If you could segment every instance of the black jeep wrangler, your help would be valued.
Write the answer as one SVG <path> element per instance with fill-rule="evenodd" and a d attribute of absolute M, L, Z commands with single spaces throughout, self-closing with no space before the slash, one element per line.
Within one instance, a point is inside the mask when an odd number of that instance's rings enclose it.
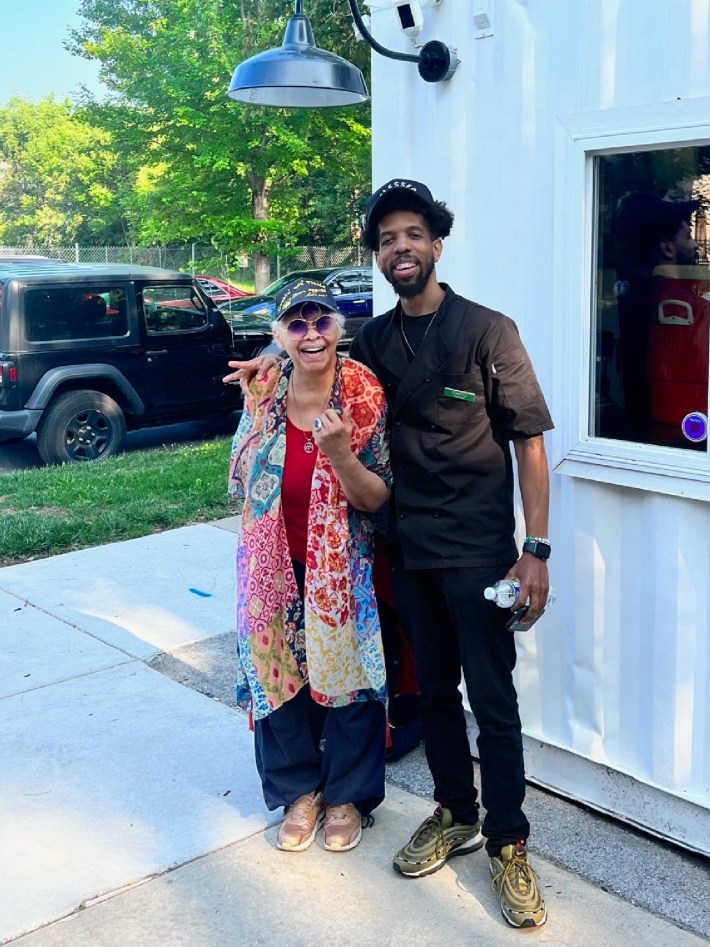
<path fill-rule="evenodd" d="M 221 383 L 230 357 L 248 358 L 264 345 L 263 332 L 236 340 L 224 317 L 188 274 L 155 268 L 121 265 L 3 263 L 0 259 L 0 442 L 23 438 L 36 431 L 38 451 L 46 463 L 82 461 L 113 455 L 120 450 L 127 428 L 145 427 L 229 413 L 242 406 L 240 388 Z"/>

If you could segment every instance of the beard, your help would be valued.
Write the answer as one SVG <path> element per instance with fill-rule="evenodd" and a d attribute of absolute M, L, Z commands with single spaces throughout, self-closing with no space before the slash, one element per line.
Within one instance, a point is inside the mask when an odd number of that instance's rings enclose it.
<path fill-rule="evenodd" d="M 433 256 L 424 263 L 419 275 L 414 281 L 408 282 L 400 282 L 392 272 L 384 273 L 385 278 L 392 286 L 395 292 L 399 297 L 406 298 L 411 298 L 417 296 L 423 292 L 435 268 L 435 262 Z"/>
<path fill-rule="evenodd" d="M 676 263 L 680 265 L 694 265 L 698 263 L 699 257 L 699 252 L 697 248 L 692 249 L 683 247 L 685 248 L 677 248 L 676 255 Z"/>

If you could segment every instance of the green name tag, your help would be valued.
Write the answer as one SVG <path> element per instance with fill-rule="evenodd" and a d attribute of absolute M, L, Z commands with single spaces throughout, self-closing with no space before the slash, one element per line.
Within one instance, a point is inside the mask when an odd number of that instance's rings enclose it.
<path fill-rule="evenodd" d="M 444 387 L 444 396 L 450 397 L 469 402 L 473 402 L 475 399 L 475 394 L 470 392 Z"/>

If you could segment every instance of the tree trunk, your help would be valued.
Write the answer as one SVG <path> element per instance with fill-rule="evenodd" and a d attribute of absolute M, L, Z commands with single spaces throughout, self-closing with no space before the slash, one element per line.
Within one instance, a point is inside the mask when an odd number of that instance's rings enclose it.
<path fill-rule="evenodd" d="M 249 171 L 248 178 L 252 194 L 252 214 L 255 221 L 267 221 L 269 209 L 268 189 L 265 178 Z M 267 253 L 260 251 L 254 251 L 253 259 L 256 293 L 261 293 L 271 281 L 271 260 Z"/>
<path fill-rule="evenodd" d="M 261 293 L 271 281 L 271 261 L 269 256 L 262 252 L 255 252 L 252 257 L 254 270 L 256 293 Z"/>

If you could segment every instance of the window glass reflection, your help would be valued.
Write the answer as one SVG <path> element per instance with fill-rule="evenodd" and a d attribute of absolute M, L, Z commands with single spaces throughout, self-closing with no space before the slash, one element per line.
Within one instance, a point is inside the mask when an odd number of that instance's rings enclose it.
<path fill-rule="evenodd" d="M 92 339 L 125 336 L 128 331 L 126 297 L 123 289 L 106 287 L 101 287 L 96 291 L 81 291 L 71 288 L 28 290 L 25 297 L 26 323 L 26 336 L 29 341 L 34 342 Z"/>
<path fill-rule="evenodd" d="M 708 379 L 710 304 L 710 272 L 705 208 L 710 204 L 710 147 L 705 146 L 601 156 L 596 159 L 598 230 L 596 282 L 596 375 L 592 431 L 594 435 L 686 449 L 707 449 Z"/>

